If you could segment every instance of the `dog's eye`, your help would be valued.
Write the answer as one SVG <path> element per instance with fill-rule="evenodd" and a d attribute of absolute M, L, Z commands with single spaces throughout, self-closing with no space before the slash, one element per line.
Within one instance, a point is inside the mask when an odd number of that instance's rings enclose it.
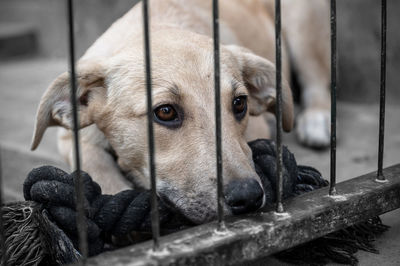
<path fill-rule="evenodd" d="M 164 105 L 157 107 L 154 111 L 155 121 L 165 126 L 170 127 L 176 127 L 180 126 L 181 122 L 181 120 L 178 113 L 174 107 L 175 106 L 169 105 Z"/>
<path fill-rule="evenodd" d="M 232 103 L 234 115 L 235 115 L 236 119 L 240 120 L 245 116 L 247 109 L 247 96 L 239 96 L 234 99 Z"/>
<path fill-rule="evenodd" d="M 155 110 L 155 114 L 158 119 L 162 121 L 171 121 L 177 119 L 177 113 L 174 108 L 170 105 L 164 105 L 159 107 Z"/>

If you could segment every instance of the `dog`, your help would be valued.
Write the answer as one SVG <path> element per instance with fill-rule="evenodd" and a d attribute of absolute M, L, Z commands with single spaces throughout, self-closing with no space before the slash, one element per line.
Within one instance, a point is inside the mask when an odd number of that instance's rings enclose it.
<path fill-rule="evenodd" d="M 150 11 L 153 101 L 157 194 L 192 222 L 198 224 L 215 219 L 217 210 L 214 103 L 214 77 L 212 27 L 212 0 L 150 0 Z M 131 180 L 137 186 L 149 188 L 148 149 L 142 15 L 142 7 L 140 2 L 109 28 L 86 52 L 77 63 L 78 101 L 82 157 L 82 169 L 88 172 L 106 193 L 116 193 L 129 187 Z M 265 199 L 260 180 L 255 171 L 251 151 L 246 142 L 259 138 L 271 138 L 273 133 L 267 122 L 275 108 L 275 65 L 274 0 L 220 0 L 221 84 L 222 143 L 225 204 L 226 213 L 245 213 L 263 206 Z M 293 101 L 289 84 L 291 67 L 295 69 L 303 88 L 302 99 L 305 107 L 297 121 L 297 130 L 300 141 L 311 146 L 323 146 L 329 143 L 329 6 L 326 0 L 282 0 L 283 30 L 283 113 L 282 122 L 284 131 L 292 131 L 294 124 Z M 69 74 L 65 73 L 57 77 L 44 94 L 39 105 L 32 144 L 32 151 L 38 146 L 47 126 L 61 126 L 58 137 L 59 151 L 73 168 L 73 138 L 70 130 L 72 119 L 71 111 Z"/>

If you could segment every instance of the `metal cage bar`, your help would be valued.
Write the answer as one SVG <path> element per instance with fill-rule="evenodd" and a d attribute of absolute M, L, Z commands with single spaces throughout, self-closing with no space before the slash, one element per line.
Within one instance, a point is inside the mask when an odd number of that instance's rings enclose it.
<path fill-rule="evenodd" d="M 387 23 L 387 0 L 382 0 L 381 3 L 381 61 L 380 84 L 380 108 L 379 131 L 379 136 L 378 159 L 378 163 L 377 180 L 382 181 L 386 180 L 383 174 L 383 167 L 384 145 L 385 119 L 385 109 L 386 87 L 386 45 Z"/>
<path fill-rule="evenodd" d="M 217 183 L 217 190 L 218 212 L 218 223 L 219 229 L 224 229 L 224 214 L 223 210 L 224 202 L 223 188 L 222 157 L 221 129 L 221 115 L 220 96 L 221 98 L 220 89 L 220 55 L 219 32 L 219 15 L 218 0 L 213 0 L 213 32 L 214 66 L 214 75 L 215 107 L 215 121 L 216 149 Z"/>
<path fill-rule="evenodd" d="M 5 236 L 3 218 L 3 208 L 2 210 L 3 204 L 3 185 L 2 166 L 2 156 L 1 151 L 2 153 L 1 146 L 0 147 L 0 252 L 1 256 L 0 261 L 0 265 L 6 265 L 7 259 L 6 247 Z"/>
<path fill-rule="evenodd" d="M 277 182 L 276 191 L 277 197 L 276 212 L 281 213 L 284 211 L 282 200 L 283 188 L 283 176 L 282 169 L 283 165 L 282 152 L 282 69 L 281 46 L 281 0 L 275 0 L 275 24 L 276 62 L 276 130 L 277 156 L 276 160 L 277 170 Z"/>
<path fill-rule="evenodd" d="M 331 147 L 330 152 L 330 186 L 329 195 L 336 195 L 336 114 L 336 100 L 337 82 L 336 78 L 337 64 L 336 34 L 336 0 L 330 0 L 330 14 L 331 36 L 331 136 L 330 143 Z"/>
<path fill-rule="evenodd" d="M 148 132 L 149 166 L 150 170 L 151 192 L 151 219 L 153 242 L 153 250 L 158 250 L 159 246 L 160 227 L 159 226 L 159 215 L 157 198 L 156 189 L 156 173 L 154 153 L 154 135 L 153 122 L 152 99 L 152 88 L 151 65 L 151 50 L 150 45 L 149 22 L 149 9 L 148 0 L 143 0 L 142 4 L 143 10 L 143 20 L 144 42 L 144 49 L 145 71 L 146 84 L 147 100 L 147 110 Z"/>
<path fill-rule="evenodd" d="M 77 224 L 79 239 L 79 248 L 81 255 L 81 260 L 84 265 L 88 256 L 87 229 L 87 224 L 84 209 L 84 197 L 83 180 L 80 172 L 81 168 L 80 161 L 79 132 L 79 122 L 77 100 L 77 84 L 75 64 L 75 51 L 74 28 L 74 19 L 73 0 L 68 0 L 67 3 L 68 37 L 69 53 L 70 82 L 71 86 L 70 95 L 70 99 L 72 106 L 72 114 L 73 118 L 72 125 L 74 140 L 74 158 L 75 168 L 77 172 L 76 178 L 74 181 L 76 196 Z"/>

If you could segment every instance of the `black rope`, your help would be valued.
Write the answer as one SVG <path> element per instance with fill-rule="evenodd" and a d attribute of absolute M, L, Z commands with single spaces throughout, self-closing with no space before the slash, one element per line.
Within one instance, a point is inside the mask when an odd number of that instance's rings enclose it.
<path fill-rule="evenodd" d="M 358 260 L 355 254 L 357 251 L 361 250 L 372 253 L 379 253 L 377 249 L 373 246 L 373 243 L 379 235 L 388 230 L 389 226 L 383 225 L 379 217 L 374 217 L 364 222 L 355 225 L 327 235 L 310 242 L 282 252 L 276 255 L 281 260 L 298 265 L 323 265 L 328 263 L 331 261 L 338 263 L 350 265 L 358 265 Z"/>

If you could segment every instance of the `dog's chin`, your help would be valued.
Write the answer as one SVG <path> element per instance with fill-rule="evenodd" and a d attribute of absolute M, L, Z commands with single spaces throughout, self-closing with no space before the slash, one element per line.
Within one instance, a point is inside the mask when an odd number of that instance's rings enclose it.
<path fill-rule="evenodd" d="M 209 209 L 205 211 L 203 211 L 188 209 L 190 210 L 181 210 L 180 212 L 185 218 L 189 220 L 193 223 L 198 225 L 213 221 L 214 220 L 217 218 L 217 212 Z"/>
<path fill-rule="evenodd" d="M 217 214 L 216 203 L 209 202 L 209 199 L 196 200 L 192 200 L 188 198 L 185 198 L 181 196 L 178 198 L 173 195 L 167 195 L 163 193 L 159 193 L 161 200 L 171 209 L 178 213 L 189 221 L 194 224 L 203 224 L 211 221 L 217 219 Z"/>

